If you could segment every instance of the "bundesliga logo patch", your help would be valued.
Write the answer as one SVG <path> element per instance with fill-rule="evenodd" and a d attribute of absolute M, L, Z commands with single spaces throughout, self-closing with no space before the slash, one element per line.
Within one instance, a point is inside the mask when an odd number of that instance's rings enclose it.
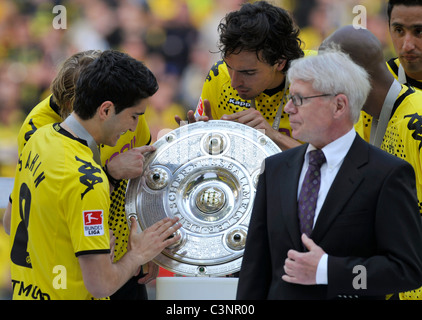
<path fill-rule="evenodd" d="M 104 235 L 103 216 L 103 211 L 101 210 L 94 210 L 92 211 L 85 211 L 83 212 L 84 224 L 84 232 L 85 236 L 99 236 Z"/>
<path fill-rule="evenodd" d="M 205 115 L 204 114 L 204 109 L 203 104 L 202 97 L 200 97 L 197 107 L 197 114 L 201 116 Z"/>

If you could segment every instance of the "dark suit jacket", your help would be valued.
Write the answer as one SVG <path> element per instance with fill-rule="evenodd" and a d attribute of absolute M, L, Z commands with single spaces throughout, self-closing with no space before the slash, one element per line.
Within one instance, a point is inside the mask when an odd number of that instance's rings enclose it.
<path fill-rule="evenodd" d="M 265 170 L 260 177 L 250 223 L 239 281 L 237 299 L 329 299 L 341 297 L 355 297 L 384 298 L 386 294 L 407 291 L 422 286 L 422 230 L 416 194 L 414 170 L 408 163 L 370 145 L 357 136 L 340 169 L 330 189 L 310 238 L 328 254 L 328 285 L 317 285 L 309 286 L 290 284 L 280 279 L 284 272 L 283 266 L 289 249 L 303 251 L 297 215 L 297 196 L 298 182 L 307 145 L 303 145 L 267 158 L 265 162 Z M 366 271 L 366 289 L 355 289 L 353 284 L 356 277 L 364 276 L 363 270 Z M 364 266 L 357 269 L 353 270 L 355 266 Z"/>

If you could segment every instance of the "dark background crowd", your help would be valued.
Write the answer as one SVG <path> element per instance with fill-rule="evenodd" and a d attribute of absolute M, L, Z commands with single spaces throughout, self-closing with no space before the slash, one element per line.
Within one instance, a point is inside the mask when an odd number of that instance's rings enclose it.
<path fill-rule="evenodd" d="M 17 134 L 23 120 L 31 109 L 49 94 L 49 86 L 61 62 L 76 52 L 92 49 L 116 49 L 127 53 L 139 60 L 144 61 L 157 77 L 161 89 L 151 99 L 146 115 L 154 140 L 159 138 L 161 130 L 177 128 L 174 114 L 184 116 L 187 110 L 196 108 L 204 80 L 212 64 L 221 57 L 217 48 L 218 36 L 217 27 L 221 19 L 229 12 L 238 9 L 245 0 L 55 0 L 0 0 L 0 177 L 13 177 L 17 155 Z M 374 33 L 384 45 L 386 61 L 395 55 L 388 33 L 388 23 L 386 19 L 386 0 L 273 0 L 269 2 L 290 10 L 301 30 L 301 38 L 304 42 L 304 49 L 317 49 L 322 40 L 338 27 L 354 23 L 362 14 L 362 7 L 366 12 L 366 27 Z M 8 238 L 0 226 L 0 298 L 8 299 L 10 283 L 8 265 Z M 59 21 L 64 29 L 57 28 L 53 23 L 54 19 L 63 13 L 67 19 Z M 61 5 L 65 10 L 53 14 L 53 7 Z M 0 209 L 0 219 L 4 212 Z"/>

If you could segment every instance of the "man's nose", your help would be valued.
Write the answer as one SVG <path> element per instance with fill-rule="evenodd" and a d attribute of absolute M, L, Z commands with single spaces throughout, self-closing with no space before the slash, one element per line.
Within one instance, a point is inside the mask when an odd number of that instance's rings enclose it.
<path fill-rule="evenodd" d="M 415 44 L 414 37 L 409 33 L 407 33 L 404 38 L 402 49 L 406 52 L 410 52 L 411 51 L 415 48 Z"/>
<path fill-rule="evenodd" d="M 236 88 L 242 85 L 241 75 L 237 72 L 236 71 L 232 71 L 230 74 L 231 80 L 231 84 L 232 88 Z"/>
<path fill-rule="evenodd" d="M 288 114 L 289 114 L 293 113 L 296 108 L 293 103 L 292 100 L 293 99 L 289 99 L 286 104 L 284 108 L 284 111 Z"/>

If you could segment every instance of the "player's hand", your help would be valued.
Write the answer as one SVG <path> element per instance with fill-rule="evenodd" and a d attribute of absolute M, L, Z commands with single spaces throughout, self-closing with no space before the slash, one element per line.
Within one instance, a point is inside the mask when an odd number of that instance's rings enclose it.
<path fill-rule="evenodd" d="M 262 115 L 258 110 L 251 108 L 243 111 L 232 114 L 222 116 L 220 120 L 225 120 L 238 122 L 249 126 L 253 128 L 261 131 L 267 136 L 283 150 L 286 150 L 300 145 L 301 143 L 294 139 L 274 129 Z"/>
<path fill-rule="evenodd" d="M 152 152 L 157 149 L 153 146 L 146 145 L 141 147 L 131 149 L 116 156 L 107 164 L 107 168 L 109 173 L 113 178 L 117 180 L 124 179 L 131 179 L 140 176 L 143 172 L 144 163 L 145 159 L 144 155 L 148 152 Z"/>
<path fill-rule="evenodd" d="M 189 124 L 194 123 L 198 121 L 206 121 L 213 120 L 211 109 L 211 105 L 209 101 L 210 100 L 205 99 L 203 103 L 204 111 L 204 115 L 196 118 L 194 114 L 194 111 L 190 110 L 187 113 L 187 121 L 180 118 L 180 116 L 176 115 L 175 118 L 176 122 L 180 125 Z"/>
<path fill-rule="evenodd" d="M 266 119 L 262 115 L 258 110 L 251 108 L 239 112 L 227 115 L 223 115 L 220 120 L 225 120 L 238 122 L 249 126 L 253 128 L 261 130 L 265 130 L 266 134 L 272 130 L 272 128 Z"/>
<path fill-rule="evenodd" d="M 144 276 L 138 280 L 138 283 L 141 284 L 147 284 L 152 281 L 156 279 L 159 273 L 159 266 L 153 262 L 151 261 L 144 265 L 143 268 Z"/>
<path fill-rule="evenodd" d="M 131 217 L 131 222 L 128 246 L 128 252 L 130 251 L 132 255 L 134 255 L 139 265 L 143 265 L 152 260 L 163 250 L 180 240 L 181 236 L 182 235 L 174 233 L 181 227 L 177 217 L 173 218 L 165 218 L 157 222 L 148 228 L 141 232 L 140 227 L 134 217 Z"/>

